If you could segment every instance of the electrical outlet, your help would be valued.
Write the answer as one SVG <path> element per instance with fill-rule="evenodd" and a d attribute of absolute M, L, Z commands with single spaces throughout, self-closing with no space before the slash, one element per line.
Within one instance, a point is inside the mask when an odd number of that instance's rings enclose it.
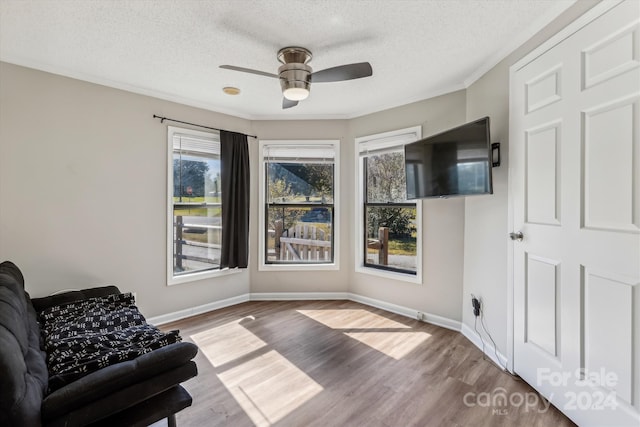
<path fill-rule="evenodd" d="M 481 301 L 478 297 L 477 299 L 472 293 L 472 301 L 473 313 L 475 317 L 478 317 L 480 315 L 481 309 Z"/>

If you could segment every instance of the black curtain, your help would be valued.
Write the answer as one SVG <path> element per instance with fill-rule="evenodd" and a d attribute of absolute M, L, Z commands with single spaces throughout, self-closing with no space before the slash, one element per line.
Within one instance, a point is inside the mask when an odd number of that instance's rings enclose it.
<path fill-rule="evenodd" d="M 222 205 L 222 240 L 220 268 L 246 268 L 248 264 L 249 244 L 249 216 L 250 194 L 250 178 L 248 144 L 246 135 L 227 131 L 220 131 L 221 149 L 221 173 Z"/>

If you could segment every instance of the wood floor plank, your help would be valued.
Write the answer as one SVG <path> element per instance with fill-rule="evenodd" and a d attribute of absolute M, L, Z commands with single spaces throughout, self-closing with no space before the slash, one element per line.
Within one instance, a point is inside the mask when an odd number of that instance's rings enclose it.
<path fill-rule="evenodd" d="M 504 372 L 483 356 L 481 351 L 459 333 L 349 301 L 271 301 L 245 303 L 207 313 L 162 326 L 163 330 L 179 329 L 184 340 L 196 343 L 201 348 L 196 358 L 199 373 L 197 377 L 183 384 L 193 397 L 193 405 L 177 414 L 180 427 L 201 426 L 364 426 L 372 427 L 421 426 L 574 426 L 572 422 L 552 406 L 548 407 L 530 386 Z M 521 398 L 537 402 L 537 406 L 519 404 Z M 507 397 L 506 405 L 498 399 L 500 393 Z"/>

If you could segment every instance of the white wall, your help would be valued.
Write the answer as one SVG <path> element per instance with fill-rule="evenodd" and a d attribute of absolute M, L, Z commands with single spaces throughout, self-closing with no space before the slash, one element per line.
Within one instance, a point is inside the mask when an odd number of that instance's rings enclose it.
<path fill-rule="evenodd" d="M 34 296 L 44 296 L 61 289 L 115 284 L 125 291 L 135 291 L 142 312 L 148 317 L 249 293 L 249 272 L 175 286 L 166 287 L 166 122 L 162 124 L 151 116 L 157 114 L 242 132 L 250 132 L 250 123 L 245 120 L 12 65 L 0 62 L 0 260 L 13 260 L 25 274 L 27 290 Z"/>

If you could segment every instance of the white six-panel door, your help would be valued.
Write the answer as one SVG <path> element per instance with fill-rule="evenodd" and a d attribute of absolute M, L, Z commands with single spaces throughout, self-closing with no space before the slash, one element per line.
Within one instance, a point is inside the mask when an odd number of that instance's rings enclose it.
<path fill-rule="evenodd" d="M 540 55 L 511 69 L 510 139 L 511 197 L 514 230 L 523 232 L 523 240 L 513 242 L 514 370 L 579 425 L 640 425 L 640 0 L 627 0 L 609 9 Z"/>

